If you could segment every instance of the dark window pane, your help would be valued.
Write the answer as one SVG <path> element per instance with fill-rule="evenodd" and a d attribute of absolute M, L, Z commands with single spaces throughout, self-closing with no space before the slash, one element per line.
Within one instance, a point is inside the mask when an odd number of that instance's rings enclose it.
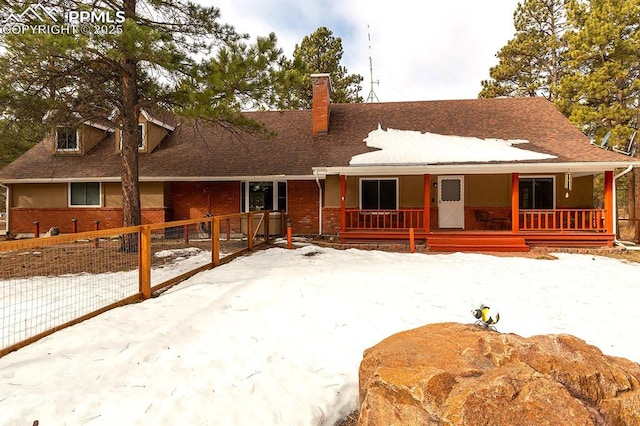
<path fill-rule="evenodd" d="M 77 133 L 75 128 L 61 127 L 56 128 L 56 150 L 78 150 Z"/>
<path fill-rule="evenodd" d="M 86 205 L 100 205 L 100 184 L 96 182 L 90 182 L 85 184 L 86 186 Z"/>
<path fill-rule="evenodd" d="M 241 201 L 240 212 L 246 212 L 246 193 L 245 195 L 246 189 L 246 182 L 242 181 L 244 182 L 241 182 Z"/>
<path fill-rule="evenodd" d="M 281 210 L 286 211 L 287 207 L 287 183 L 285 182 L 278 182 L 278 201 L 277 210 Z"/>
<path fill-rule="evenodd" d="M 361 181 L 361 191 L 362 209 L 367 210 L 393 210 L 397 208 L 397 185 L 396 181 L 391 179 L 379 180 L 366 179 Z"/>
<path fill-rule="evenodd" d="M 145 144 L 144 143 L 144 126 L 143 124 L 139 124 L 138 126 L 139 134 L 139 142 L 138 147 L 139 149 L 143 149 Z"/>
<path fill-rule="evenodd" d="M 386 210 L 392 210 L 396 209 L 396 180 L 379 180 L 379 209 Z"/>
<path fill-rule="evenodd" d="M 553 178 L 524 178 L 519 180 L 519 209 L 554 209 L 554 182 Z"/>
<path fill-rule="evenodd" d="M 542 179 L 535 179 L 535 208 L 540 209 L 553 209 L 553 179 L 549 178 L 544 178 Z"/>
<path fill-rule="evenodd" d="M 274 193 L 273 188 L 273 182 L 249 182 L 249 211 L 269 210 L 273 210 L 273 197 Z"/>
<path fill-rule="evenodd" d="M 362 196 L 362 209 L 368 210 L 366 209 L 377 210 L 378 208 L 378 180 L 361 180 Z"/>
<path fill-rule="evenodd" d="M 443 179 L 441 182 L 441 197 L 442 201 L 461 201 L 461 183 L 459 179 Z"/>
<path fill-rule="evenodd" d="M 96 206 L 100 205 L 100 183 L 96 182 L 84 182 L 80 183 L 71 183 L 71 205 L 78 206 Z"/>
<path fill-rule="evenodd" d="M 519 209 L 533 209 L 533 179 L 519 179 Z"/>

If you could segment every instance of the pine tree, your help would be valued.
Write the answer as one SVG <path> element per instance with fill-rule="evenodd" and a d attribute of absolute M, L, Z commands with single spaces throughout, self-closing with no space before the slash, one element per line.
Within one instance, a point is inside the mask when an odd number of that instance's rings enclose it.
<path fill-rule="evenodd" d="M 611 144 L 625 144 L 637 123 L 640 98 L 640 3 L 636 0 L 595 0 L 587 1 L 572 0 L 567 5 L 569 18 L 574 30 L 567 33 L 568 49 L 566 56 L 567 71 L 561 82 L 560 100 L 557 104 L 569 119 L 584 130 L 587 135 L 594 137 L 602 137 L 608 131 L 612 130 Z"/>
<path fill-rule="evenodd" d="M 362 76 L 358 74 L 349 74 L 345 66 L 340 65 L 343 55 L 342 40 L 338 37 L 334 37 L 332 31 L 324 27 L 320 27 L 312 34 L 304 37 L 300 44 L 295 46 L 292 60 L 286 61 L 283 65 L 283 85 L 279 89 L 284 105 L 294 109 L 305 109 L 310 108 L 312 99 L 310 75 L 314 73 L 330 73 L 332 89 L 332 102 L 339 103 L 356 103 L 363 102 L 363 98 L 359 95 L 361 89 Z"/>
<path fill-rule="evenodd" d="M 593 137 L 602 137 L 606 132 L 611 131 L 610 145 L 626 145 L 632 133 L 637 130 L 640 116 L 640 35 L 640 2 L 636 0 L 597 0 L 585 1 L 571 0 L 568 4 L 568 16 L 576 30 L 567 35 L 569 50 L 567 56 L 568 73 L 561 81 L 561 97 L 558 105 L 571 121 L 582 127 L 587 134 Z M 634 221 L 640 208 L 640 173 L 634 171 L 627 181 L 627 208 L 630 220 Z M 636 228 L 636 238 L 640 232 Z"/>
<path fill-rule="evenodd" d="M 92 22 L 79 23 L 78 31 L 59 33 L 2 33 L 0 65 L 0 101 L 4 117 L 31 117 L 35 122 L 47 116 L 49 124 L 72 124 L 104 117 L 115 111 L 115 121 L 122 129 L 121 177 L 123 192 L 123 226 L 129 226 L 141 224 L 140 196 L 138 184 L 138 117 L 142 109 L 159 107 L 212 121 L 242 126 L 249 124 L 240 113 L 237 100 L 239 82 L 249 75 L 265 78 L 276 74 L 269 68 L 280 54 L 274 35 L 261 40 L 252 48 L 244 44 L 245 36 L 237 34 L 232 26 L 220 23 L 220 11 L 214 7 L 205 7 L 189 0 L 107 0 L 101 1 L 67 0 L 56 3 L 57 18 L 47 18 L 46 24 L 55 24 L 65 20 L 63 12 L 84 11 L 104 14 L 117 23 L 112 25 L 96 25 Z M 260 81 L 243 85 L 244 100 L 266 96 Z M 5 2 L 0 8 L 2 16 L 23 12 L 28 4 L 16 4 L 12 7 Z M 30 16 L 34 23 L 41 24 L 42 17 Z M 196 57 L 207 57 L 204 63 L 197 62 Z M 210 54 L 215 48 L 217 55 L 211 59 Z M 201 96 L 205 90 L 208 98 Z M 130 249 L 136 249 L 132 241 Z M 262 102 L 271 102 L 268 97 Z"/>
<path fill-rule="evenodd" d="M 524 3 L 519 3 L 514 14 L 515 36 L 496 55 L 499 60 L 498 64 L 490 69 L 490 79 L 481 82 L 483 88 L 479 95 L 481 97 L 543 96 L 552 101 L 556 99 L 558 83 L 563 71 L 562 60 L 563 54 L 566 49 L 562 36 L 566 28 L 566 20 L 564 6 L 565 0 L 525 0 Z"/>

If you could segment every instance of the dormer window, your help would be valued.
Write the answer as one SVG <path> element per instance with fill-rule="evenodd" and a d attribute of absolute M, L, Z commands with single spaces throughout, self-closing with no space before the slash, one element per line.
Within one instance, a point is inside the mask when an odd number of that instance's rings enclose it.
<path fill-rule="evenodd" d="M 145 140 L 146 142 L 145 128 L 144 124 L 139 123 L 138 125 L 140 140 L 139 138 L 138 149 L 143 151 L 146 145 Z"/>
<path fill-rule="evenodd" d="M 79 151 L 79 137 L 77 128 L 65 127 L 57 127 L 55 132 L 56 148 L 57 151 Z"/>
<path fill-rule="evenodd" d="M 138 150 L 141 151 L 145 150 L 146 146 L 146 141 L 145 126 L 142 122 L 138 124 L 139 133 L 139 137 L 140 137 L 138 145 Z M 120 149 L 122 149 L 122 145 L 123 139 L 122 141 L 123 132 L 120 132 Z"/>

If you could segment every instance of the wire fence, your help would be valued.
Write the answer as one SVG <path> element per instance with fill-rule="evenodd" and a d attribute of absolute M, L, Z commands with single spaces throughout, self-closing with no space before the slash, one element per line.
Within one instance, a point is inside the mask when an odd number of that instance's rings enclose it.
<path fill-rule="evenodd" d="M 640 219 L 618 218 L 617 237 L 620 240 L 638 243 L 640 243 Z"/>
<path fill-rule="evenodd" d="M 270 240 L 271 236 L 282 235 L 284 227 L 283 213 L 266 211 L 165 223 L 24 240 L 0 242 L 0 357 L 58 330 L 85 320 L 112 308 L 151 297 L 154 292 L 158 292 L 199 272 L 221 264 Z"/>

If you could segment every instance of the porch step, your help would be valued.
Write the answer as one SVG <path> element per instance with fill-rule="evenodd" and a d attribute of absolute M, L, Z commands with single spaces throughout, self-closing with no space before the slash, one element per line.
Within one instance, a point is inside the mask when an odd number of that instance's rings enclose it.
<path fill-rule="evenodd" d="M 531 234 L 525 236 L 527 244 L 534 247 L 556 247 L 587 248 L 594 248 L 611 246 L 614 236 L 613 234 L 599 233 L 591 233 L 593 234 L 572 235 L 570 242 L 567 242 L 567 234 L 556 235 L 550 234 Z"/>
<path fill-rule="evenodd" d="M 504 235 L 493 236 L 485 235 L 431 235 L 427 237 L 427 244 L 430 251 L 449 252 L 454 252 L 458 251 L 465 252 L 528 252 L 530 248 L 523 237 Z"/>

